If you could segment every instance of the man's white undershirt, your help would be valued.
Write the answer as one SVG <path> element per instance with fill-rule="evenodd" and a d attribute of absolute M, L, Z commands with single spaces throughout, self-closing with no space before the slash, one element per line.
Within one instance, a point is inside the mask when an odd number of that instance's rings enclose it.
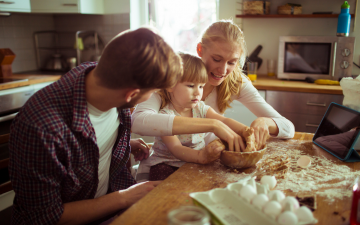
<path fill-rule="evenodd" d="M 107 193 L 109 182 L 109 170 L 111 161 L 112 149 L 115 143 L 118 133 L 119 122 L 117 109 L 113 108 L 105 112 L 99 110 L 93 106 L 91 104 L 87 103 L 89 114 L 90 119 L 95 131 L 98 146 L 99 150 L 99 158 L 98 175 L 99 181 L 95 198 L 105 195 Z"/>

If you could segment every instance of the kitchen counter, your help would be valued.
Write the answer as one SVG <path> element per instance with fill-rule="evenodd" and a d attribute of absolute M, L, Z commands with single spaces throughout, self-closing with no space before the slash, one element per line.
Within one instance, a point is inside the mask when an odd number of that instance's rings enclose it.
<path fill-rule="evenodd" d="M 12 83 L 6 83 L 0 84 L 0 90 L 10 89 L 13 88 L 31 85 L 40 83 L 56 81 L 61 78 L 61 75 L 37 75 L 19 74 L 15 74 L 11 76 L 10 77 L 10 78 L 27 79 L 29 80 L 27 81 L 23 81 Z"/>
<path fill-rule="evenodd" d="M 291 166 L 286 179 L 278 179 L 276 189 L 280 186 L 285 187 L 284 192 L 286 196 L 297 196 L 301 197 L 310 196 L 315 196 L 316 208 L 313 213 L 319 224 L 349 224 L 350 211 L 352 198 L 351 185 L 356 176 L 354 171 L 360 171 L 360 162 L 345 163 L 341 161 L 312 143 L 313 133 L 302 133 L 296 132 L 294 139 L 284 140 L 271 138 L 268 143 L 268 148 L 263 159 L 279 151 L 281 155 L 291 150 L 292 153 L 288 153 L 290 158 Z M 198 192 L 207 191 L 216 188 L 225 188 L 228 184 L 238 181 L 259 168 L 240 169 L 236 170 L 223 166 L 217 159 L 215 162 L 205 165 L 191 163 L 187 163 L 180 168 L 166 179 L 152 191 L 133 205 L 111 223 L 112 225 L 121 224 L 132 224 L 136 225 L 145 224 L 156 224 L 158 225 L 167 224 L 167 214 L 173 209 L 183 205 L 193 205 L 193 201 L 189 194 L 193 192 Z M 296 161 L 300 155 L 309 155 L 312 159 L 311 167 L 303 170 L 296 166 Z M 312 182 L 311 187 L 317 187 L 312 190 L 308 186 L 300 187 Z M 330 179 L 324 181 L 320 181 L 323 176 Z M 295 176 L 298 177 L 299 181 L 293 182 Z M 343 172 L 336 175 L 338 168 Z M 340 174 L 344 177 L 337 178 Z M 300 190 L 292 191 L 295 188 Z M 335 194 L 335 196 L 330 195 L 330 193 Z M 324 164 L 322 160 L 326 160 Z"/>
<path fill-rule="evenodd" d="M 308 83 L 304 81 L 294 81 L 280 80 L 274 77 L 259 76 L 257 81 L 253 83 L 255 87 L 259 90 L 273 90 L 280 91 L 303 92 L 311 93 L 334 94 L 338 94 L 343 95 L 341 86 L 337 85 L 320 85 L 312 83 Z M 23 78 L 29 79 L 28 81 L 5 84 L 0 84 L 0 90 L 8 89 L 11 88 L 25 86 L 40 83 L 54 81 L 60 79 L 61 75 L 56 75 L 30 74 L 32 75 L 26 74 L 15 74 L 10 77 L 17 78 Z"/>
<path fill-rule="evenodd" d="M 342 89 L 340 85 L 320 85 L 313 83 L 308 83 L 305 81 L 296 81 L 280 80 L 275 77 L 259 76 L 258 79 L 252 84 L 259 90 L 269 90 L 280 91 L 303 92 L 310 93 L 333 94 L 338 94 L 342 95 L 343 94 Z"/>

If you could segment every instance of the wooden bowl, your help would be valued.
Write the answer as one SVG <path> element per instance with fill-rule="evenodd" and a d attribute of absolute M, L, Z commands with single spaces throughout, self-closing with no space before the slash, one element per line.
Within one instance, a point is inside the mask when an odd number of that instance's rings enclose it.
<path fill-rule="evenodd" d="M 256 164 L 263 156 L 266 151 L 267 147 L 265 146 L 266 147 L 262 149 L 257 151 L 247 152 L 234 152 L 225 150 L 221 152 L 220 160 L 222 164 L 229 167 L 238 169 L 251 167 L 256 165 Z"/>

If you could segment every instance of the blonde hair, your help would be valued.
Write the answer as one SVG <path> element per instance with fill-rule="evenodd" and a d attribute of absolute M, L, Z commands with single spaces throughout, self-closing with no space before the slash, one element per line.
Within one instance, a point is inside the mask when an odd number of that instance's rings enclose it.
<path fill-rule="evenodd" d="M 179 53 L 180 56 L 182 60 L 183 71 L 183 75 L 182 77 L 178 82 L 178 83 L 187 82 L 202 83 L 206 83 L 208 81 L 208 77 L 206 68 L 200 57 L 195 56 L 190 54 L 184 53 Z M 164 108 L 167 105 L 171 102 L 171 98 L 170 93 L 165 89 L 161 89 L 163 90 L 158 91 L 159 95 L 161 96 L 162 102 L 160 109 Z"/>
<path fill-rule="evenodd" d="M 182 71 L 181 59 L 178 54 L 174 52 L 172 48 L 157 34 L 154 31 L 147 28 L 140 28 L 133 31 L 128 30 L 119 34 L 108 43 L 105 48 L 98 64 L 95 68 L 95 76 L 98 78 L 100 85 L 112 89 L 118 89 L 130 87 L 132 88 L 149 89 L 168 88 L 174 86 L 181 77 Z"/>
<path fill-rule="evenodd" d="M 228 42 L 236 44 L 239 49 L 240 54 L 240 58 L 238 63 L 236 67 L 219 86 L 216 87 L 217 91 L 217 105 L 221 114 L 228 108 L 231 107 L 230 104 L 232 102 L 231 95 L 239 95 L 242 82 L 242 75 L 244 75 L 243 69 L 246 59 L 247 51 L 243 33 L 239 27 L 230 20 L 221 20 L 210 25 L 205 31 L 201 39 L 201 45 L 205 48 L 211 48 L 212 42 L 218 41 L 219 42 Z"/>

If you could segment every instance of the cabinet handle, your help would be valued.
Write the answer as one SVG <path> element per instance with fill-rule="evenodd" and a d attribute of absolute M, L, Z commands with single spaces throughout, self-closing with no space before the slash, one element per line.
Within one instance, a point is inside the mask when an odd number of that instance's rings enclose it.
<path fill-rule="evenodd" d="M 0 1 L 0 4 L 15 4 L 15 2 L 7 1 Z"/>
<path fill-rule="evenodd" d="M 69 3 L 65 4 L 61 4 L 64 6 L 77 6 L 77 4 L 76 3 L 70 4 L 72 3 Z"/>
<path fill-rule="evenodd" d="M 314 103 L 308 102 L 305 104 L 312 106 L 319 106 L 326 107 L 326 103 Z"/>
<path fill-rule="evenodd" d="M 331 74 L 333 78 L 334 77 L 335 71 L 336 62 L 335 64 L 336 60 L 336 56 L 337 42 L 334 42 L 333 55 L 333 62 L 331 63 L 333 63 L 332 67 L 333 66 Z"/>
<path fill-rule="evenodd" d="M 308 127 L 318 127 L 319 125 L 314 124 L 310 124 L 306 123 L 305 125 Z"/>

